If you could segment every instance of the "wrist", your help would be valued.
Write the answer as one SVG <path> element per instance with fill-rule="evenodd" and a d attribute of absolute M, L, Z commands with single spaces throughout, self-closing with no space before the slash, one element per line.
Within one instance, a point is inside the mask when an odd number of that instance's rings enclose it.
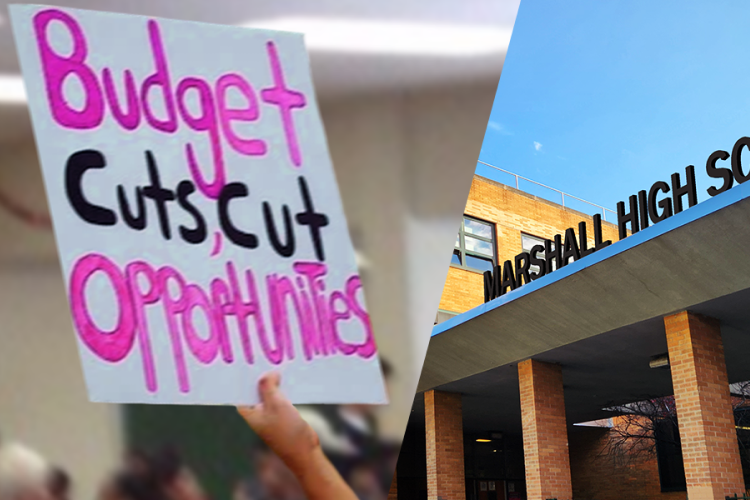
<path fill-rule="evenodd" d="M 299 450 L 293 457 L 288 457 L 287 461 L 287 465 L 294 474 L 303 482 L 310 476 L 314 477 L 327 462 L 327 459 L 318 443 L 308 448 Z"/>

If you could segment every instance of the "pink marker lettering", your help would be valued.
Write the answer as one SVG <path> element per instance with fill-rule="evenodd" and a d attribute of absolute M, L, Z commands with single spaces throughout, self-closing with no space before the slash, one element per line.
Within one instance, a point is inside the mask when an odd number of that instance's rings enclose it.
<path fill-rule="evenodd" d="M 111 71 L 109 68 L 105 68 L 102 75 L 105 94 L 112 114 L 116 121 L 126 130 L 133 130 L 137 128 L 140 123 L 140 109 L 138 99 L 138 94 L 134 78 L 132 73 L 129 69 L 124 72 L 125 84 L 125 98 L 127 102 L 127 111 L 124 111 L 118 100 L 116 91 Z"/>
<path fill-rule="evenodd" d="M 104 256 L 97 254 L 89 254 L 77 261 L 73 268 L 70 281 L 70 295 L 73 320 L 80 337 L 86 346 L 99 357 L 110 362 L 118 362 L 125 358 L 133 347 L 135 336 L 135 323 L 132 303 L 125 279 L 115 264 Z M 86 285 L 90 277 L 98 271 L 103 272 L 107 277 L 114 290 L 119 308 L 118 321 L 114 329 L 108 332 L 98 328 L 93 321 L 88 310 L 85 295 Z"/>
<path fill-rule="evenodd" d="M 179 272 L 169 266 L 165 266 L 157 271 L 157 278 L 160 284 L 162 291 L 162 297 L 167 324 L 170 335 L 177 374 L 178 384 L 181 391 L 186 393 L 190 391 L 190 386 L 184 353 L 176 320 L 176 316 L 184 311 L 186 307 L 185 289 L 186 285 L 184 279 Z M 179 290 L 179 298 L 173 299 L 169 291 L 169 280 L 172 279 L 177 283 Z"/>
<path fill-rule="evenodd" d="M 314 307 L 312 303 L 310 295 L 305 289 L 305 283 L 302 277 L 298 276 L 296 280 L 299 290 L 299 294 L 303 316 L 309 324 L 309 328 L 303 330 L 303 346 L 306 359 L 309 360 L 314 356 L 320 355 L 321 353 L 328 354 L 328 347 L 324 345 L 324 340 L 320 334 L 319 328 L 316 328 Z"/>
<path fill-rule="evenodd" d="M 252 156 L 261 156 L 266 154 L 267 150 L 266 142 L 260 139 L 245 139 L 238 136 L 232 127 L 233 121 L 255 122 L 259 117 L 258 103 L 255 92 L 249 83 L 240 75 L 234 73 L 221 76 L 217 82 L 216 89 L 220 119 L 224 135 L 228 142 L 234 150 L 242 154 Z M 248 102 L 247 107 L 243 109 L 228 108 L 227 95 L 228 91 L 235 87 Z"/>
<path fill-rule="evenodd" d="M 225 282 L 219 278 L 214 278 L 211 283 L 211 299 L 216 309 L 216 313 L 215 318 L 223 360 L 227 363 L 234 363 L 234 358 L 227 325 L 226 320 L 226 316 L 232 307 L 232 303 L 229 294 L 229 290 Z M 248 354 L 249 344 L 249 339 L 247 339 L 247 343 L 243 337 L 243 343 L 246 359 L 250 356 L 248 363 L 252 364 L 252 350 Z"/>
<path fill-rule="evenodd" d="M 158 387 L 156 377 L 155 365 L 150 340 L 150 334 L 147 321 L 145 306 L 158 302 L 162 292 L 156 279 L 156 273 L 150 265 L 142 261 L 136 261 L 127 265 L 125 273 L 129 284 L 135 317 L 147 389 L 152 392 L 156 391 Z M 138 282 L 139 275 L 144 275 L 149 285 L 148 291 L 142 292 Z"/>
<path fill-rule="evenodd" d="M 284 359 L 285 349 L 288 359 L 294 359 L 294 347 L 289 329 L 288 316 L 286 305 L 286 295 L 291 294 L 294 305 L 299 315 L 299 305 L 291 283 L 288 278 L 280 277 L 274 273 L 266 278 L 275 342 L 277 347 L 272 348 L 266 335 L 260 336 L 261 346 L 267 359 L 274 364 L 280 364 Z"/>
<path fill-rule="evenodd" d="M 296 108 L 302 108 L 306 106 L 306 100 L 304 94 L 300 92 L 290 90 L 286 85 L 283 71 L 275 44 L 272 42 L 267 42 L 267 49 L 274 81 L 274 86 L 261 91 L 261 98 L 267 103 L 277 105 L 280 112 L 290 156 L 293 164 L 297 167 L 301 167 L 302 159 L 297 137 L 292 116 L 292 110 Z"/>
<path fill-rule="evenodd" d="M 47 95 L 53 118 L 60 126 L 76 129 L 90 129 L 98 127 L 102 122 L 104 114 L 104 105 L 102 93 L 93 70 L 85 64 L 88 51 L 86 42 L 82 29 L 73 17 L 66 13 L 56 9 L 49 9 L 36 14 L 33 22 L 41 60 Z M 73 52 L 69 57 L 63 57 L 53 51 L 48 38 L 48 26 L 53 21 L 59 21 L 66 27 L 73 41 Z M 70 107 L 63 92 L 63 85 L 68 76 L 77 76 L 83 88 L 85 103 L 81 111 Z"/>
<path fill-rule="evenodd" d="M 192 130 L 203 132 L 208 131 L 212 151 L 214 175 L 213 181 L 206 181 L 200 169 L 192 144 L 188 143 L 186 147 L 189 169 L 198 188 L 209 198 L 217 199 L 226 183 L 226 178 L 220 132 L 215 110 L 212 92 L 207 82 L 199 78 L 189 77 L 180 81 L 177 90 L 177 99 L 181 116 Z M 201 115 L 197 117 L 191 115 L 185 102 L 185 95 L 190 90 L 197 91 L 200 103 Z"/>
<path fill-rule="evenodd" d="M 238 276 L 233 263 L 228 262 L 226 268 L 231 291 L 232 301 L 232 305 L 224 310 L 230 314 L 234 314 L 237 320 L 238 327 L 248 363 L 253 363 L 254 358 L 253 353 L 248 326 L 248 317 L 253 316 L 256 331 L 260 339 L 266 339 L 266 331 L 260 299 L 254 276 L 251 270 L 246 270 L 245 275 L 245 279 L 248 292 L 248 301 L 244 300 L 239 284 Z"/>
<path fill-rule="evenodd" d="M 350 306 L 354 315 L 358 317 L 362 323 L 366 333 L 366 340 L 359 348 L 358 353 L 360 357 L 367 359 L 371 357 L 377 352 L 377 348 L 372 329 L 371 321 L 369 315 L 360 305 L 357 299 L 357 292 L 362 288 L 361 279 L 356 275 L 349 278 L 346 285 L 346 292 Z"/>
<path fill-rule="evenodd" d="M 174 133 L 177 129 L 177 119 L 170 81 L 166 57 L 159 29 L 158 23 L 151 19 L 148 24 L 150 43 L 152 49 L 155 65 L 155 72 L 143 82 L 141 90 L 141 101 L 145 117 L 150 125 L 156 129 L 168 133 Z M 167 117 L 163 120 L 156 117 L 152 111 L 149 102 L 149 94 L 152 88 L 161 87 Z"/>
<path fill-rule="evenodd" d="M 209 364 L 213 362 L 218 354 L 220 345 L 219 338 L 219 333 L 217 328 L 213 309 L 208 297 L 202 289 L 195 285 L 188 285 L 185 291 L 185 296 L 187 304 L 182 316 L 182 324 L 186 342 L 191 351 L 199 361 L 205 364 Z M 204 339 L 199 336 L 193 323 L 193 312 L 195 308 L 201 309 L 206 317 L 209 329 L 209 334 L 208 338 Z"/>
<path fill-rule="evenodd" d="M 357 353 L 359 346 L 344 342 L 339 335 L 337 324 L 340 321 L 349 319 L 351 315 L 350 312 L 348 299 L 341 291 L 334 291 L 331 295 L 329 302 L 331 330 L 336 342 L 337 349 L 343 354 L 348 356 Z M 337 310 L 336 305 L 337 301 L 342 302 L 344 307 L 341 311 Z"/>
<path fill-rule="evenodd" d="M 327 274 L 327 267 L 325 264 L 316 262 L 296 262 L 293 266 L 294 271 L 307 278 L 308 285 L 316 313 L 319 339 L 317 343 L 321 348 L 324 355 L 335 354 L 335 344 L 330 333 L 330 326 L 327 309 L 325 304 L 326 298 L 319 293 L 322 278 Z"/>

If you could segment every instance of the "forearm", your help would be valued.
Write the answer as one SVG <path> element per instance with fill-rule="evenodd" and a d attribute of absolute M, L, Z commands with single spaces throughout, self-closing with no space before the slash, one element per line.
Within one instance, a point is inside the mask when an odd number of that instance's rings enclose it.
<path fill-rule="evenodd" d="M 294 464 L 290 464 L 292 470 L 298 479 L 305 493 L 308 500 L 357 500 L 356 496 L 325 455 L 320 448 L 316 448 L 308 456 Z"/>

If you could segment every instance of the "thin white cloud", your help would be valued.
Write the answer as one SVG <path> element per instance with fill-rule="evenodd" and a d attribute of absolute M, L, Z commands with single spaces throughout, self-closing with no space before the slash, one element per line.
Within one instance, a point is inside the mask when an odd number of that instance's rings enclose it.
<path fill-rule="evenodd" d="M 501 124 L 497 122 L 491 121 L 489 122 L 488 123 L 488 128 L 499 134 L 504 135 L 514 135 L 509 131 Z"/>
<path fill-rule="evenodd" d="M 541 150 L 543 146 L 540 142 L 534 141 L 534 147 L 536 151 L 541 151 Z"/>

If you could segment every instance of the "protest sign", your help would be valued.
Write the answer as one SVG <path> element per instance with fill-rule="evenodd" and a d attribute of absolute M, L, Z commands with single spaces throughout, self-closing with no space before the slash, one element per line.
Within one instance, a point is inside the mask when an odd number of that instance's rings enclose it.
<path fill-rule="evenodd" d="M 272 369 L 282 372 L 282 389 L 294 403 L 385 403 L 385 393 L 373 333 L 314 94 L 303 36 L 298 34 L 42 6 L 13 5 L 10 10 L 75 331 L 90 399 L 101 402 L 195 404 L 253 404 L 257 400 L 256 383 L 261 374 Z"/>

